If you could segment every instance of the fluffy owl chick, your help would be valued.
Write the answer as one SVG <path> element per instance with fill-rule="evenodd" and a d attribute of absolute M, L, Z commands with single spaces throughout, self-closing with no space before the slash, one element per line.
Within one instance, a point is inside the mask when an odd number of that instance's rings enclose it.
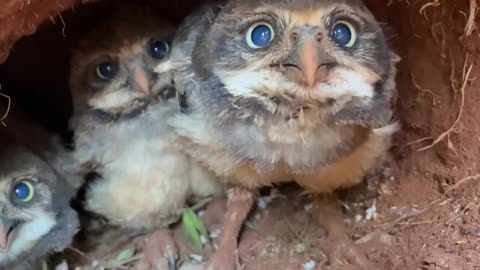
<path fill-rule="evenodd" d="M 78 218 L 76 213 L 70 206 L 70 200 L 75 194 L 71 179 L 61 172 L 61 163 L 57 163 L 57 158 L 64 156 L 61 145 L 55 143 L 43 129 L 29 125 L 25 118 L 18 117 L 12 107 L 5 122 L 6 127 L 0 125 L 0 269 L 12 269 L 16 270 L 31 269 L 41 269 L 41 260 L 50 253 L 62 251 L 70 244 L 78 229 Z M 0 106 L 0 111 L 4 112 L 5 107 Z"/>
<path fill-rule="evenodd" d="M 70 81 L 74 102 L 74 114 L 71 120 L 71 125 L 75 133 L 75 150 L 74 157 L 77 168 L 83 173 L 94 171 L 100 176 L 89 186 L 86 195 L 86 208 L 107 218 L 110 223 L 129 229 L 147 230 L 164 227 L 177 219 L 187 202 L 193 201 L 220 194 L 222 187 L 213 174 L 190 159 L 185 153 L 178 151 L 172 143 L 176 136 L 165 120 L 180 110 L 178 104 L 173 97 L 175 93 L 172 83 L 172 75 L 168 72 L 158 74 L 152 71 L 155 66 L 169 58 L 170 43 L 174 29 L 172 25 L 162 20 L 149 10 L 134 6 L 119 10 L 112 19 L 86 36 L 81 45 L 74 53 L 71 62 L 71 76 Z M 170 242 L 164 250 L 172 255 Z"/>
<path fill-rule="evenodd" d="M 184 139 L 183 144 L 190 155 L 206 165 L 236 187 L 231 190 L 226 224 L 218 251 L 209 262 L 209 269 L 234 269 L 235 236 L 241 228 L 241 223 L 253 203 L 253 194 L 246 190 L 288 181 L 292 179 L 312 193 L 321 194 L 359 183 L 365 175 L 381 161 L 390 146 L 391 136 L 398 128 L 392 117 L 390 102 L 395 90 L 395 64 L 399 59 L 390 49 L 380 25 L 360 0 L 331 1 L 327 0 L 306 0 L 292 1 L 280 0 L 252 1 L 233 0 L 205 17 L 193 16 L 185 21 L 195 26 L 194 31 L 180 30 L 175 40 L 189 44 L 192 49 L 190 67 L 184 65 L 180 70 L 188 79 L 175 84 L 180 92 L 187 96 L 183 100 L 186 113 L 175 116 L 169 122 Z M 355 247 L 342 228 L 343 220 L 337 202 L 331 196 L 329 200 L 317 200 L 316 216 L 326 228 L 334 242 L 335 251 L 330 258 L 334 269 L 339 268 L 345 259 L 366 269 L 374 269 L 364 255 Z"/>

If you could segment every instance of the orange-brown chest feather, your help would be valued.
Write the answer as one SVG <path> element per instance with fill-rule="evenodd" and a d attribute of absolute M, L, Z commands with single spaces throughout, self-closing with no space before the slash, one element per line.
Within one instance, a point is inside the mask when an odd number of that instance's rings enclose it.
<path fill-rule="evenodd" d="M 384 134 L 373 131 L 368 136 L 364 142 L 360 144 L 349 154 L 333 162 L 326 166 L 321 166 L 319 169 L 309 173 L 292 173 L 290 168 L 284 163 L 277 166 L 274 170 L 267 173 L 262 173 L 257 170 L 253 164 L 245 162 L 235 168 L 232 172 L 233 179 L 235 179 L 234 184 L 255 188 L 261 186 L 267 186 L 293 180 L 309 192 L 316 193 L 330 192 L 336 189 L 350 187 L 361 182 L 363 177 L 384 158 L 390 145 L 390 134 Z"/>

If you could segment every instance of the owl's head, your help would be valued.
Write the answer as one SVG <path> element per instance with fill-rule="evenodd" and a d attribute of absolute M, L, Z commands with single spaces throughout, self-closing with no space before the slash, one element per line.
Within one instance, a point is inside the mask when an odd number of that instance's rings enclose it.
<path fill-rule="evenodd" d="M 53 168 L 40 157 L 31 152 L 28 148 L 17 145 L 7 144 L 8 141 L 2 138 L 1 148 L 0 181 L 0 266 L 24 264 L 49 253 L 62 250 L 68 246 L 78 230 L 78 218 L 74 210 L 70 208 L 70 199 L 73 194 L 72 188 L 56 172 Z"/>
<path fill-rule="evenodd" d="M 197 52 L 192 56 L 193 68 L 202 78 L 217 77 L 237 107 L 242 106 L 260 108 L 269 112 L 283 114 L 291 116 L 300 110 L 316 110 L 320 116 L 331 116 L 338 113 L 352 117 L 357 114 L 378 108 L 377 100 L 386 100 L 390 98 L 394 90 L 393 77 L 395 76 L 394 65 L 397 58 L 391 51 L 381 27 L 374 17 L 360 0 L 268 0 L 264 1 L 242 0 L 231 0 L 220 12 L 204 37 L 197 45 Z"/>
<path fill-rule="evenodd" d="M 74 52 L 70 62 L 71 68 L 70 85 L 72 92 L 76 114 L 86 111 L 95 110 L 107 114 L 127 114 L 151 103 L 174 95 L 171 75 L 167 73 L 159 74 L 152 71 L 155 66 L 169 58 L 170 48 L 170 43 L 174 30 L 174 26 L 168 22 L 161 19 L 148 8 L 124 4 L 117 11 L 110 19 L 87 34 Z"/>

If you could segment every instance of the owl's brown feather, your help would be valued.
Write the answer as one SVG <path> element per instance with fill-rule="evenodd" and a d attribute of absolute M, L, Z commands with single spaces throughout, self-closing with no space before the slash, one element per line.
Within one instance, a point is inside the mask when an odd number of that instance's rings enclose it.
<path fill-rule="evenodd" d="M 357 184 L 372 169 L 380 164 L 390 146 L 391 136 L 399 127 L 392 118 L 391 99 L 395 92 L 395 65 L 399 58 L 391 51 L 379 24 L 360 0 L 333 1 L 329 0 L 279 0 L 253 1 L 231 0 L 219 9 L 214 9 L 208 20 L 193 16 L 189 19 L 197 18 L 195 26 L 186 38 L 184 30 L 180 30 L 181 38 L 173 39 L 189 44 L 192 49 L 171 62 L 188 59 L 178 68 L 176 86 L 180 93 L 185 93 L 187 112 L 170 119 L 171 124 L 182 139 L 180 143 L 191 156 L 221 176 L 231 185 L 247 188 L 258 188 L 294 179 L 309 192 L 323 193 Z M 232 269 L 232 262 L 225 262 L 225 254 L 231 252 L 234 244 L 231 239 L 226 241 L 211 261 L 212 269 Z M 253 31 L 258 42 L 253 41 Z"/>
<path fill-rule="evenodd" d="M 73 175 L 64 167 L 68 153 L 62 146 L 59 139 L 36 124 L 18 109 L 15 103 L 13 103 L 4 122 L 6 126 L 0 125 L 0 262 L 0 268 L 17 270 L 30 269 L 39 269 L 39 262 L 52 253 L 61 251 L 69 246 L 79 228 L 77 213 L 70 206 L 70 201 L 75 195 L 76 188 L 81 185 L 81 179 Z M 7 107 L 0 101 L 0 111 L 5 112 Z"/>
<path fill-rule="evenodd" d="M 167 45 L 156 49 L 168 48 L 173 34 L 173 26 L 158 15 L 139 6 L 129 5 L 103 24 L 88 34 L 72 56 L 71 67 L 72 71 L 70 80 L 75 106 L 71 124 L 75 132 L 75 166 L 82 174 L 93 170 L 100 176 L 88 188 L 86 196 L 86 208 L 107 218 L 109 222 L 125 228 L 144 229 L 148 230 L 166 226 L 177 219 L 182 209 L 191 201 L 219 194 L 223 190 L 212 173 L 191 160 L 189 156 L 175 148 L 173 142 L 175 138 L 172 128 L 168 126 L 166 120 L 180 110 L 177 103 L 163 92 L 171 92 L 173 88 L 171 73 L 154 74 L 153 68 L 170 57 L 168 49 L 162 57 L 156 57 L 152 49 L 153 44 L 160 42 Z M 115 67 L 113 76 L 107 79 L 96 76 L 102 61 L 110 63 Z"/>

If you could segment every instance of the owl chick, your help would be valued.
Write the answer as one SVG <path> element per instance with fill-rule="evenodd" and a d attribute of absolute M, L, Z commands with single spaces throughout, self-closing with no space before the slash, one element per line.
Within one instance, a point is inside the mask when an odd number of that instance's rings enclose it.
<path fill-rule="evenodd" d="M 252 1 L 231 0 L 221 8 L 213 8 L 203 16 L 195 14 L 188 18 L 174 39 L 171 64 L 164 63 L 155 69 L 160 71 L 169 67 L 177 69 L 179 80 L 175 79 L 185 113 L 174 116 L 169 122 L 183 139 L 181 143 L 192 157 L 207 166 L 231 185 L 225 228 L 217 253 L 209 260 L 208 269 L 234 270 L 236 239 L 242 223 L 253 203 L 253 190 L 293 179 L 311 193 L 321 194 L 358 184 L 368 172 L 380 163 L 390 146 L 392 135 L 399 127 L 392 119 L 391 98 L 395 91 L 395 65 L 399 58 L 390 49 L 380 25 L 360 0 L 331 1 L 327 0 L 302 0 L 294 1 L 280 0 Z M 331 235 L 335 248 L 331 258 L 332 268 L 337 269 L 346 261 L 370 270 L 375 268 L 345 234 L 340 207 L 332 195 L 316 202 L 315 215 Z M 184 48 L 191 48 L 190 52 L 175 52 L 175 48 L 181 48 L 176 43 L 184 44 Z"/>
<path fill-rule="evenodd" d="M 60 171 L 64 155 L 62 147 L 41 128 L 33 126 L 15 110 L 10 108 L 8 116 L 5 121 L 6 127 L 0 125 L 0 269 L 12 269 L 16 270 L 31 269 L 41 269 L 41 262 L 47 254 L 61 251 L 69 246 L 78 230 L 78 217 L 76 213 L 70 206 L 70 201 L 75 193 L 74 186 L 80 185 Z M 0 111 L 4 112 L 6 107 L 0 106 Z"/>
<path fill-rule="evenodd" d="M 211 172 L 191 160 L 189 156 L 175 148 L 172 142 L 176 136 L 165 120 L 180 110 L 178 104 L 174 99 L 175 91 L 173 87 L 172 74 L 168 72 L 158 74 L 152 71 L 155 66 L 169 58 L 170 47 L 169 43 L 175 30 L 173 25 L 161 19 L 150 10 L 130 5 L 126 8 L 121 8 L 110 20 L 87 35 L 72 57 L 70 82 L 74 103 L 74 114 L 71 120 L 71 126 L 74 130 L 75 150 L 74 157 L 77 170 L 84 174 L 93 171 L 100 176 L 87 188 L 85 205 L 86 209 L 106 217 L 110 223 L 127 229 L 142 230 L 151 230 L 165 227 L 177 219 L 181 211 L 188 202 L 195 202 L 221 193 L 223 189 L 219 182 Z M 170 266 L 174 265 L 175 250 L 169 238 L 164 235 L 155 239 L 166 239 L 162 251 L 168 254 Z M 156 264 L 156 259 L 151 258 L 149 264 Z M 159 233 L 167 233 L 161 229 Z M 162 259 L 162 264 L 168 261 Z"/>

